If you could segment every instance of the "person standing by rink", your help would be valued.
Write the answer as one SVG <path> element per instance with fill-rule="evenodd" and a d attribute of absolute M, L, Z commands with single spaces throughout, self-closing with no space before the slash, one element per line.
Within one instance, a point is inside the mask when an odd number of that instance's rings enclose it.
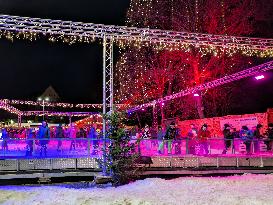
<path fill-rule="evenodd" d="M 265 134 L 266 138 L 267 136 L 266 142 L 268 151 L 273 151 L 273 123 L 269 123 L 268 126 L 268 128 Z"/>
<path fill-rule="evenodd" d="M 146 124 L 144 128 L 144 133 L 143 131 L 142 139 L 144 140 L 143 142 L 145 146 L 146 151 L 150 151 L 151 149 L 151 140 L 150 142 L 151 138 L 151 133 L 148 125 Z"/>
<path fill-rule="evenodd" d="M 175 126 L 175 122 L 172 122 L 167 129 L 166 133 L 164 137 L 163 143 L 161 144 L 160 148 L 161 150 L 164 146 L 165 142 L 167 142 L 168 146 L 168 154 L 170 155 L 172 151 L 172 143 L 174 139 L 176 139 L 177 130 L 176 130 Z"/>
<path fill-rule="evenodd" d="M 92 145 L 92 151 L 91 155 L 97 155 L 98 153 L 99 145 L 98 134 L 96 130 L 96 126 L 95 124 L 91 126 L 88 137 L 91 141 Z"/>
<path fill-rule="evenodd" d="M 209 154 L 208 143 L 208 139 L 211 135 L 210 130 L 209 132 L 207 124 L 203 124 L 198 134 L 198 136 L 200 143 L 201 147 L 203 150 L 205 155 L 208 155 Z"/>
<path fill-rule="evenodd" d="M 233 150 L 233 136 L 231 132 L 231 128 L 229 124 L 224 124 L 224 128 L 223 132 L 224 138 L 225 149 L 223 150 L 222 154 L 226 154 L 228 149 L 229 149 L 231 146 Z"/>
<path fill-rule="evenodd" d="M 247 154 L 250 154 L 251 152 L 251 144 L 253 137 L 253 132 L 252 134 L 251 130 L 249 130 L 247 126 L 242 126 L 242 128 L 240 132 L 240 136 L 246 146 L 246 150 Z"/>
<path fill-rule="evenodd" d="M 159 154 L 163 154 L 164 152 L 163 148 L 164 144 L 163 146 L 163 141 L 165 134 L 161 126 L 158 126 L 158 130 L 157 134 L 158 146 L 159 144 L 158 148 L 158 152 Z"/>
<path fill-rule="evenodd" d="M 63 136 L 64 138 L 64 132 L 62 127 L 62 123 L 61 125 L 60 123 L 58 127 L 56 127 L 55 135 L 55 139 L 56 137 L 58 142 L 57 146 L 57 150 L 58 152 L 61 151 L 62 141 Z"/>
<path fill-rule="evenodd" d="M 6 128 L 3 128 L 2 131 L 2 137 L 1 135 L 2 143 L 2 151 L 8 151 L 8 145 L 9 133 L 8 133 Z"/>
<path fill-rule="evenodd" d="M 40 140 L 40 147 L 41 145 L 40 152 L 40 156 L 42 156 L 44 154 L 45 157 L 47 154 L 47 145 L 49 141 L 50 135 L 50 131 L 49 129 L 46 121 L 43 121 L 41 127 L 40 125 L 38 133 L 38 137 Z"/>
<path fill-rule="evenodd" d="M 26 156 L 32 156 L 33 152 L 33 148 L 35 136 L 35 130 L 33 128 L 29 128 L 28 130 L 27 128 L 26 137 L 27 140 L 26 141 L 27 145 L 26 150 Z"/>
<path fill-rule="evenodd" d="M 75 151 L 76 147 L 76 143 L 77 131 L 76 127 L 74 123 L 72 123 L 72 124 L 69 131 L 69 137 L 71 141 L 70 147 L 70 151 L 72 151 L 72 147 Z"/>

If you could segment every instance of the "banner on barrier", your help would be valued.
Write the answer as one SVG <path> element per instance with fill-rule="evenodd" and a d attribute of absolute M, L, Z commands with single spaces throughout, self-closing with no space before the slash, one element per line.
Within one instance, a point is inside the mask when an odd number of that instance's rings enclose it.
<path fill-rule="evenodd" d="M 246 126 L 250 129 L 255 126 L 257 126 L 258 122 L 258 121 L 257 117 L 246 117 L 244 118 L 236 118 L 226 119 L 220 120 L 220 125 L 223 130 L 224 128 L 224 124 L 229 124 L 232 128 L 236 128 L 236 130 L 240 130 L 242 126 Z"/>

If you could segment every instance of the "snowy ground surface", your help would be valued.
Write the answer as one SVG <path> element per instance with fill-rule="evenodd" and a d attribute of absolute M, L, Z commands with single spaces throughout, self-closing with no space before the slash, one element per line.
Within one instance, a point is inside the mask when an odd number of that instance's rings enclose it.
<path fill-rule="evenodd" d="M 243 176 L 201 178 L 197 177 L 180 178 L 171 180 L 166 180 L 157 178 L 141 180 L 128 185 L 116 188 L 111 187 L 102 189 L 103 188 L 74 189 L 55 186 L 30 187 L 28 186 L 0 186 L 0 204 L 11 205 L 39 205 L 43 204 L 58 205 L 68 205 L 90 204 L 99 205 L 103 204 L 150 205 L 171 205 L 175 204 L 180 205 L 236 205 L 262 205 L 264 204 L 273 205 L 273 175 L 245 175 Z"/>

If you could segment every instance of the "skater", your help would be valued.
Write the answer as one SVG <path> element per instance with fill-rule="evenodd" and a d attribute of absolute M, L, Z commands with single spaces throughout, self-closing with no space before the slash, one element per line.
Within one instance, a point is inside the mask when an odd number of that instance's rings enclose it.
<path fill-rule="evenodd" d="M 33 152 L 33 147 L 35 136 L 35 130 L 33 128 L 29 128 L 27 131 L 26 136 L 27 140 L 26 141 L 27 144 L 26 149 L 26 155 L 27 157 L 32 156 Z"/>
<path fill-rule="evenodd" d="M 76 141 L 77 131 L 76 127 L 74 123 L 73 122 L 69 131 L 69 137 L 71 141 L 70 147 L 70 151 L 72 151 L 72 149 L 76 150 Z"/>
<path fill-rule="evenodd" d="M 64 132 L 62 126 L 62 124 L 58 124 L 60 125 L 56 128 L 55 134 L 55 138 L 56 137 L 58 142 L 57 147 L 57 152 L 60 152 L 61 151 L 62 143 L 62 139 L 64 136 Z"/>
<path fill-rule="evenodd" d="M 251 144 L 253 137 L 253 133 L 249 130 L 247 126 L 242 126 L 242 128 L 240 132 L 240 136 L 246 146 L 246 150 L 247 154 L 251 154 Z"/>
<path fill-rule="evenodd" d="M 231 132 L 231 128 L 229 124 L 224 124 L 224 128 L 223 132 L 224 138 L 225 149 L 223 150 L 222 154 L 226 154 L 228 149 L 229 149 L 231 146 L 233 150 L 233 136 Z"/>
<path fill-rule="evenodd" d="M 163 141 L 165 134 L 161 126 L 158 126 L 158 130 L 157 134 L 158 146 L 159 144 L 158 148 L 158 152 L 159 154 L 163 154 L 164 153 L 163 148 Z"/>
<path fill-rule="evenodd" d="M 265 134 L 265 135 L 267 138 L 266 142 L 268 151 L 273 151 L 272 148 L 273 150 L 273 123 L 269 123 L 268 126 L 268 128 Z"/>
<path fill-rule="evenodd" d="M 49 143 L 50 133 L 50 129 L 49 129 L 46 121 L 43 121 L 41 127 L 40 125 L 38 133 L 38 137 L 40 140 L 40 146 L 41 146 L 40 151 L 40 155 L 42 158 L 43 154 L 46 158 L 47 154 L 47 144 Z"/>
<path fill-rule="evenodd" d="M 92 151 L 91 155 L 97 155 L 98 153 L 99 144 L 98 137 L 98 133 L 97 133 L 95 125 L 92 125 L 90 129 L 89 134 L 88 136 L 92 143 Z"/>
<path fill-rule="evenodd" d="M 143 143 L 145 146 L 146 151 L 150 151 L 151 149 L 151 142 L 150 140 L 152 136 L 151 135 L 150 129 L 148 125 L 146 124 L 144 128 L 144 131 L 142 136 L 143 142 Z"/>
<path fill-rule="evenodd" d="M 3 128 L 2 131 L 2 137 L 1 135 L 2 143 L 2 151 L 8 151 L 8 145 L 9 133 L 8 133 L 6 128 Z"/>
<path fill-rule="evenodd" d="M 208 143 L 208 138 L 210 138 L 211 134 L 209 130 L 208 131 L 208 127 L 207 124 L 203 124 L 198 134 L 198 136 L 200 143 L 202 149 L 203 147 L 203 154 L 207 155 L 209 154 Z"/>
<path fill-rule="evenodd" d="M 168 148 L 168 154 L 171 155 L 172 149 L 172 143 L 173 141 L 176 137 L 177 131 L 175 127 L 175 122 L 172 122 L 168 128 L 167 129 L 166 133 L 164 137 L 163 143 L 162 143 L 160 148 L 161 150 L 164 146 L 165 142 L 167 142 Z"/>

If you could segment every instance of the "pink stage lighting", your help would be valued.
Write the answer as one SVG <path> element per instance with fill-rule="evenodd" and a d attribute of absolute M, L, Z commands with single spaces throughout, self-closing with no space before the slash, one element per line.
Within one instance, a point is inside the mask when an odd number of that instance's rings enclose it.
<path fill-rule="evenodd" d="M 194 97 L 199 97 L 199 95 L 200 94 L 196 93 L 195 92 Z"/>
<path fill-rule="evenodd" d="M 266 77 L 263 75 L 258 75 L 260 76 L 256 76 L 255 79 L 258 80 L 264 79 Z"/>

